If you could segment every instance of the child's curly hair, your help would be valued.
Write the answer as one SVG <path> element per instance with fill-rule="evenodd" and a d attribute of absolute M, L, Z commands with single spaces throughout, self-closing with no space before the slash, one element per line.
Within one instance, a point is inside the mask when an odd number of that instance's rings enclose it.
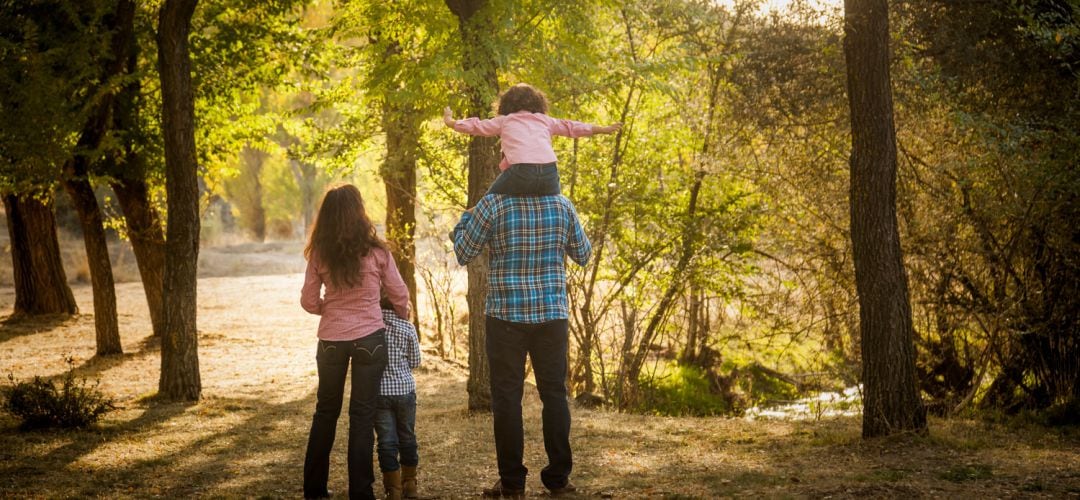
<path fill-rule="evenodd" d="M 548 109 L 548 103 L 546 97 L 543 92 L 525 83 L 520 83 L 511 87 L 500 97 L 498 105 L 498 115 L 506 115 L 520 111 L 528 111 L 534 113 L 541 113 L 546 114 Z"/>

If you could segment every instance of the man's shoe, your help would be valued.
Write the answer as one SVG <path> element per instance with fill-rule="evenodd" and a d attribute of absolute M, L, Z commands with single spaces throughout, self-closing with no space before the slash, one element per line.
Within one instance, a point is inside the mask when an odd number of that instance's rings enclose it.
<path fill-rule="evenodd" d="M 492 488 L 485 488 L 482 493 L 482 496 L 488 498 L 502 498 L 523 499 L 525 496 L 525 489 L 512 489 L 503 487 L 501 479 L 496 482 Z"/>
<path fill-rule="evenodd" d="M 332 498 L 333 494 L 331 490 L 326 490 L 325 493 L 318 494 L 314 495 L 310 495 L 306 494 L 304 495 L 305 500 L 312 499 L 327 499 Z"/>
<path fill-rule="evenodd" d="M 577 493 L 577 488 L 573 483 L 568 480 L 566 484 L 562 487 L 558 488 L 549 488 L 550 496 L 555 497 L 565 495 L 571 495 Z"/>

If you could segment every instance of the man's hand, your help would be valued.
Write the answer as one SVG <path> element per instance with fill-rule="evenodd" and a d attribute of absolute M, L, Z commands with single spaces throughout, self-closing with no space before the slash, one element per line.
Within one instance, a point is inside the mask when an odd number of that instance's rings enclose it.
<path fill-rule="evenodd" d="M 453 113 L 450 107 L 446 106 L 443 111 L 443 120 L 445 125 L 452 128 L 455 122 L 453 118 Z"/>

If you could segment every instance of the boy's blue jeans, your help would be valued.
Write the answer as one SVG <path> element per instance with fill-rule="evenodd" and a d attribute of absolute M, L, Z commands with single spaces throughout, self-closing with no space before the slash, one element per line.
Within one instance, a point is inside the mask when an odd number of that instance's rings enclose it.
<path fill-rule="evenodd" d="M 375 427 L 378 443 L 377 448 L 379 465 L 381 472 L 391 472 L 397 470 L 402 466 L 418 466 L 418 448 L 415 432 L 416 394 L 414 392 L 405 395 L 387 396 L 379 395 L 375 417 Z"/>
<path fill-rule="evenodd" d="M 539 196 L 560 194 L 561 188 L 556 162 L 544 164 L 527 164 L 523 163 L 510 165 L 508 169 L 501 173 L 489 188 L 488 193 L 510 195 L 528 195 Z"/>

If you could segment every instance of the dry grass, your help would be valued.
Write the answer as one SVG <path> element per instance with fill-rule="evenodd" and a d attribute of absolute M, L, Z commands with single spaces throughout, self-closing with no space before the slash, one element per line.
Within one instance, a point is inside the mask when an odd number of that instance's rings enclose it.
<path fill-rule="evenodd" d="M 290 275 L 202 278 L 199 285 L 200 362 L 205 398 L 196 405 L 154 403 L 159 364 L 158 348 L 151 339 L 142 290 L 136 282 L 117 285 L 125 355 L 115 358 L 93 359 L 93 318 L 89 314 L 4 325 L 0 331 L 0 370 L 21 379 L 61 374 L 65 355 L 72 355 L 79 374 L 96 380 L 122 407 L 90 431 L 17 432 L 11 419 L 0 415 L 0 497 L 300 497 L 304 446 L 314 404 L 314 333 L 318 318 L 303 313 L 297 303 L 302 276 Z M 574 408 L 575 481 L 584 491 L 582 497 L 646 498 L 781 497 L 1080 497 L 1080 436 L 1076 431 L 1010 427 L 964 420 L 932 422 L 931 435 L 862 442 L 857 419 L 845 419 L 803 423 L 714 418 L 664 418 Z M 489 416 L 466 413 L 465 371 L 457 364 L 437 359 L 429 352 L 423 368 L 417 375 L 419 389 L 418 430 L 421 452 L 421 484 L 424 494 L 444 498 L 474 497 L 496 477 Z M 543 491 L 537 475 L 544 464 L 537 397 L 530 391 L 525 401 L 529 488 L 534 496 Z M 340 441 L 333 454 L 331 490 L 346 492 L 344 447 Z M 77 285 L 74 290 L 82 312 L 92 313 L 89 287 Z M 11 313 L 12 289 L 0 287 L 0 317 Z M 255 252 L 256 268 L 274 259 L 273 252 Z"/>

